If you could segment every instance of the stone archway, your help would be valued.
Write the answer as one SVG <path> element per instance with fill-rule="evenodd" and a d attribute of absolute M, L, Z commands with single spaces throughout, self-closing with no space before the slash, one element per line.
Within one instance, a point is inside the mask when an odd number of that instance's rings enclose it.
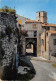
<path fill-rule="evenodd" d="M 25 41 L 25 52 L 27 48 L 28 48 L 29 53 L 30 54 L 26 53 L 27 56 L 27 54 L 30 55 L 37 56 L 37 38 L 26 38 Z M 32 54 L 30 50 L 29 52 L 29 49 L 34 51 L 33 52 Z M 32 44 L 33 48 L 31 46 Z M 31 48 L 33 49 L 30 49 Z M 28 46 L 28 47 L 27 47 L 27 46 Z"/>

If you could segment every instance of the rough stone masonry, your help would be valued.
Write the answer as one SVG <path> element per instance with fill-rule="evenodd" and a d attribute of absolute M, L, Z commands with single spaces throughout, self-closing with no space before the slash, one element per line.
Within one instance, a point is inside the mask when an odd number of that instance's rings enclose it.
<path fill-rule="evenodd" d="M 10 42 L 8 40 L 8 36 L 6 35 L 7 36 L 1 39 L 2 43 L 2 48 L 4 49 L 5 53 L 3 57 L 3 62 L 2 60 L 3 66 L 9 65 L 9 64 L 11 61 L 13 56 L 12 56 L 14 48 L 14 43 L 16 38 L 14 34 L 12 32 Z M 1 32 L 6 33 L 5 30 L 5 28 L 10 27 L 13 29 L 13 32 L 17 26 L 16 21 L 15 15 L 13 14 L 6 13 L 4 12 L 0 12 L 0 32 L 3 31 Z"/>

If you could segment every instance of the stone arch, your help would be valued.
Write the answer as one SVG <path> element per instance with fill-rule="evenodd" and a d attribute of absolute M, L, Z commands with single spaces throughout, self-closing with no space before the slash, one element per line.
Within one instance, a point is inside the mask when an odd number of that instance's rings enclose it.
<path fill-rule="evenodd" d="M 37 54 L 37 39 L 35 38 L 26 38 L 26 45 L 25 43 L 26 47 L 25 45 L 26 48 L 29 43 L 29 45 L 32 44 L 33 46 L 33 56 L 36 56 Z"/>

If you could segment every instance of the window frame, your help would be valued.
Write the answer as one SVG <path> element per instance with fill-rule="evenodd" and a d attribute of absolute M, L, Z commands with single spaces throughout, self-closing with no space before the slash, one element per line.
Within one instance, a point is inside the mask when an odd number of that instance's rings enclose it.
<path fill-rule="evenodd" d="M 34 31 L 34 37 L 37 37 L 37 31 Z"/>
<path fill-rule="evenodd" d="M 53 39 L 53 44 L 56 45 L 56 39 Z"/>

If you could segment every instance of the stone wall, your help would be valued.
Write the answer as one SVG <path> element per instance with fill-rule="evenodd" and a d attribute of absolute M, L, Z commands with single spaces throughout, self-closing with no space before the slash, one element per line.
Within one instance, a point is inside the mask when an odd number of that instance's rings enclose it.
<path fill-rule="evenodd" d="M 43 11 L 39 11 L 41 12 L 37 12 L 37 21 L 41 21 L 43 23 L 47 23 L 47 12 Z"/>
<path fill-rule="evenodd" d="M 9 63 L 10 63 L 12 58 L 13 58 L 12 54 L 14 50 L 14 46 L 16 38 L 14 34 L 12 32 L 10 42 L 7 40 L 9 39 L 7 35 L 6 36 L 6 37 L 1 39 L 2 43 L 2 48 L 4 49 L 5 53 L 5 55 L 3 56 L 3 60 L 2 63 L 3 61 L 3 66 L 9 65 Z M 16 20 L 15 15 L 12 15 L 8 13 L 0 12 L 0 31 L 1 31 L 5 33 L 7 32 L 5 32 L 5 28 L 9 27 L 8 26 L 12 28 L 13 28 L 13 32 L 17 26 L 16 24 Z"/>
<path fill-rule="evenodd" d="M 0 25 L 4 25 L 8 27 L 9 26 L 14 27 L 15 29 L 16 25 L 15 22 L 16 24 L 15 16 L 11 14 L 2 12 L 0 12 Z"/>
<path fill-rule="evenodd" d="M 21 23 L 22 25 L 25 24 L 25 21 L 29 20 L 29 19 L 23 16 L 17 15 L 16 14 L 17 18 L 17 21 L 21 20 Z"/>
<path fill-rule="evenodd" d="M 54 41 L 52 40 L 56 39 L 56 35 L 53 34 L 53 35 L 50 33 L 49 32 L 47 37 L 47 31 L 46 34 L 46 52 L 45 49 L 45 32 L 43 32 L 41 36 L 41 56 L 42 56 L 47 59 L 49 60 L 50 59 L 52 61 L 56 61 L 55 59 L 56 57 L 53 55 L 56 54 L 56 45 L 54 45 Z M 43 43 L 42 41 L 43 39 Z"/>
<path fill-rule="evenodd" d="M 41 39 L 42 27 L 42 23 L 38 23 L 34 22 L 36 23 L 25 23 L 24 27 L 22 27 L 22 30 L 27 30 L 27 32 L 28 36 L 26 37 L 31 38 L 36 38 L 37 40 L 37 48 L 36 46 L 37 52 L 37 56 L 39 56 L 41 52 Z M 34 31 L 38 32 L 37 33 L 36 37 L 34 37 Z M 35 24 L 36 24 L 36 27 L 32 26 Z"/>

